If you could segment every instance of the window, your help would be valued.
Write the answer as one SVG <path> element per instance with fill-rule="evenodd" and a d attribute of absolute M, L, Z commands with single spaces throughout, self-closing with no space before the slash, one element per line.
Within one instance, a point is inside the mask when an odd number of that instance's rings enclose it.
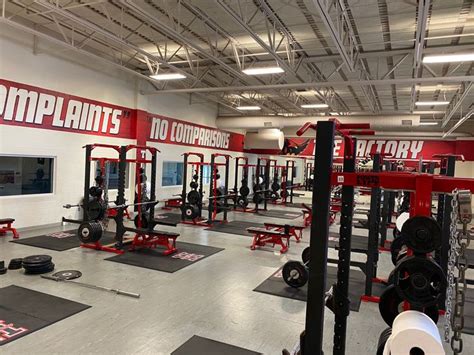
<path fill-rule="evenodd" d="M 163 161 L 162 178 L 162 186 L 177 186 L 182 185 L 183 169 L 184 162 Z"/>
<path fill-rule="evenodd" d="M 53 193 L 53 178 L 54 158 L 44 157 L 12 156 L 0 156 L 0 196 L 27 195 Z"/>
<path fill-rule="evenodd" d="M 108 166 L 109 181 L 108 188 L 109 190 L 118 189 L 119 175 L 119 163 L 117 162 L 109 162 L 105 164 Z M 125 189 L 129 188 L 129 163 L 126 163 L 125 178 Z M 100 166 L 98 162 L 96 162 L 96 169 L 95 176 L 99 175 L 100 173 Z M 93 186 L 96 183 L 92 183 Z"/>

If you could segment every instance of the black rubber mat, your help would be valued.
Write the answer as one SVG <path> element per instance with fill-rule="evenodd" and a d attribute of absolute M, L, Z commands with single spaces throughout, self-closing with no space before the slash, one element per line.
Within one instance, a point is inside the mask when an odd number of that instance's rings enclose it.
<path fill-rule="evenodd" d="M 356 235 L 352 235 L 351 240 L 351 251 L 355 253 L 359 253 L 366 254 L 368 249 L 368 237 Z M 328 246 L 331 248 L 339 249 L 339 235 L 336 233 L 330 233 L 328 242 Z"/>
<path fill-rule="evenodd" d="M 36 291 L 13 285 L 0 288 L 0 346 L 41 329 L 89 308 L 90 306 Z"/>
<path fill-rule="evenodd" d="M 262 353 L 256 352 L 210 339 L 194 335 L 187 341 L 177 349 L 170 354 L 172 355 L 257 355 Z"/>
<path fill-rule="evenodd" d="M 252 291 L 303 301 L 306 301 L 307 297 L 307 284 L 300 288 L 292 288 L 285 283 L 282 277 L 282 267 Z M 351 268 L 349 286 L 350 310 L 357 312 L 360 310 L 361 298 L 365 291 L 365 275 L 359 270 L 352 270 Z M 326 281 L 327 291 L 336 281 L 337 268 L 328 265 L 327 270 L 327 283 Z M 373 295 L 379 296 L 385 287 L 385 285 L 373 283 Z"/>
<path fill-rule="evenodd" d="M 58 231 L 38 236 L 27 238 L 22 238 L 15 240 L 10 241 L 13 243 L 21 244 L 35 247 L 57 251 L 63 251 L 78 247 L 82 245 L 77 236 L 77 228 L 72 230 L 62 231 Z M 104 245 L 113 243 L 114 239 L 115 233 L 109 232 L 105 232 L 103 236 L 100 241 Z"/>
<path fill-rule="evenodd" d="M 365 229 L 369 229 L 368 226 L 369 225 L 365 223 L 361 223 L 363 222 L 359 220 L 360 221 L 356 221 L 353 223 L 353 227 L 356 228 Z"/>
<path fill-rule="evenodd" d="M 276 218 L 285 219 L 289 219 L 291 220 L 302 216 L 302 214 L 303 213 L 294 211 L 282 210 L 272 209 L 274 210 L 269 210 L 265 211 L 263 210 L 259 210 L 257 214 L 256 212 L 257 217 L 259 215 L 265 217 Z"/>
<path fill-rule="evenodd" d="M 126 252 L 122 255 L 118 255 L 104 259 L 106 260 L 139 267 L 160 271 L 171 273 L 175 272 L 183 268 L 193 264 L 225 249 L 183 242 L 177 242 L 177 252 L 167 256 L 163 256 L 163 249 L 160 248 L 152 249 L 147 248 L 131 252 Z"/>
<path fill-rule="evenodd" d="M 263 224 L 256 223 L 252 222 L 242 221 L 236 221 L 238 220 L 224 223 L 215 223 L 210 227 L 205 229 L 210 231 L 224 233 L 237 235 L 241 235 L 251 237 L 252 235 L 248 233 L 246 229 L 252 227 L 263 227 Z"/>
<path fill-rule="evenodd" d="M 302 208 L 300 209 L 304 208 L 303 205 L 304 204 L 299 202 L 293 203 L 287 202 L 284 206 L 288 207 L 297 208 Z M 312 203 L 307 204 L 309 205 Z"/>
<path fill-rule="evenodd" d="M 181 223 L 182 219 L 182 217 L 180 213 L 167 212 L 167 213 L 160 214 L 156 214 L 155 216 L 155 220 L 160 224 L 168 224 L 175 225 Z M 164 223 L 159 223 L 162 222 Z"/>

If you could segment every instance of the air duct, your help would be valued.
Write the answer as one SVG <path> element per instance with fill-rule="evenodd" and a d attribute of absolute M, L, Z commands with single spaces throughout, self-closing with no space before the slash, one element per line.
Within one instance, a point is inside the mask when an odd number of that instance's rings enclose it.
<path fill-rule="evenodd" d="M 311 122 L 315 123 L 319 120 L 327 120 L 329 116 L 314 116 L 292 117 L 270 116 L 227 116 L 223 117 L 218 117 L 216 122 L 218 128 L 225 129 L 240 129 L 253 130 L 272 127 L 277 128 L 296 127 L 300 127 L 307 122 Z M 337 119 L 343 123 L 370 123 L 372 129 L 397 129 L 404 128 L 408 129 L 419 126 L 420 120 L 420 115 L 391 115 L 387 116 L 337 116 Z"/>
<path fill-rule="evenodd" d="M 256 132 L 247 132 L 245 136 L 245 149 L 261 149 L 282 150 L 284 143 L 284 136 L 283 132 L 278 129 L 261 129 Z"/>

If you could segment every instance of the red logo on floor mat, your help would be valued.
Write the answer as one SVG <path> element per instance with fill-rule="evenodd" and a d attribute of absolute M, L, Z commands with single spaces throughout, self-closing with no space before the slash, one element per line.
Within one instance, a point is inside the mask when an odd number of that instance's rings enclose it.
<path fill-rule="evenodd" d="M 174 258 L 180 259 L 182 260 L 186 260 L 194 262 L 204 257 L 206 255 L 201 255 L 184 252 L 180 252 L 182 253 L 179 253 L 171 256 Z"/>
<path fill-rule="evenodd" d="M 21 334 L 28 331 L 28 329 L 23 327 L 15 327 L 13 323 L 8 323 L 3 320 L 0 320 L 0 342 L 9 340 L 20 335 Z"/>
<path fill-rule="evenodd" d="M 76 236 L 75 235 L 75 234 L 64 232 L 53 232 L 55 233 L 46 234 L 46 236 L 47 236 L 60 239 L 72 237 Z"/>

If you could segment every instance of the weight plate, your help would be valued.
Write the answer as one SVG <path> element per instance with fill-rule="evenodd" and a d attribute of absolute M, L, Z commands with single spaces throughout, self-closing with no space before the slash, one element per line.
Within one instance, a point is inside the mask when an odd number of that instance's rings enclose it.
<path fill-rule="evenodd" d="M 198 217 L 199 215 L 199 210 L 198 206 L 194 205 L 186 205 L 184 211 L 186 218 L 190 219 L 194 219 Z"/>
<path fill-rule="evenodd" d="M 394 278 L 393 282 L 400 297 L 416 307 L 426 307 L 438 304 L 440 296 L 446 292 L 447 281 L 446 276 L 440 266 L 431 259 L 414 256 L 407 256 L 399 261 L 394 271 Z"/>
<path fill-rule="evenodd" d="M 77 233 L 77 235 L 81 242 L 86 243 L 90 243 L 95 242 L 100 240 L 103 234 L 103 229 L 102 225 L 98 222 L 83 222 L 79 227 Z"/>
<path fill-rule="evenodd" d="M 281 198 L 285 198 L 289 195 L 288 194 L 286 190 L 282 190 L 280 194 L 281 196 Z"/>
<path fill-rule="evenodd" d="M 88 202 L 87 211 L 87 219 L 90 220 L 100 220 L 104 218 L 107 207 L 104 202 L 105 201 L 97 200 L 92 200 Z"/>
<path fill-rule="evenodd" d="M 276 191 L 280 190 L 280 184 L 277 183 L 279 182 L 273 182 L 271 186 L 271 189 L 276 192 Z"/>
<path fill-rule="evenodd" d="M 248 197 L 243 196 L 239 196 L 237 200 L 237 202 L 238 206 L 242 208 L 246 208 L 248 206 L 249 202 L 247 198 Z"/>
<path fill-rule="evenodd" d="M 303 250 L 302 255 L 302 260 L 305 265 L 308 265 L 310 258 L 310 247 L 307 247 Z"/>
<path fill-rule="evenodd" d="M 8 266 L 8 269 L 13 270 L 21 269 L 22 268 L 22 264 L 23 260 L 22 258 L 13 258 L 15 259 L 11 259 Z"/>
<path fill-rule="evenodd" d="M 275 202 L 276 201 L 279 199 L 279 196 L 277 192 L 272 191 L 270 194 L 270 199 Z"/>
<path fill-rule="evenodd" d="M 28 256 L 22 259 L 23 266 L 24 265 L 33 266 L 33 267 L 37 265 L 43 265 L 48 263 L 51 262 L 52 258 L 50 255 L 31 255 L 33 256 Z"/>
<path fill-rule="evenodd" d="M 289 261 L 284 264 L 282 272 L 285 283 L 294 288 L 299 288 L 303 286 L 307 283 L 308 279 L 308 272 L 305 266 L 301 262 L 297 261 Z"/>
<path fill-rule="evenodd" d="M 44 267 L 31 269 L 32 268 L 25 268 L 25 274 L 35 275 L 40 274 L 48 273 L 54 270 L 55 264 L 51 262 L 52 263 L 49 263 L 45 266 Z"/>
<path fill-rule="evenodd" d="M 393 265 L 396 265 L 397 263 L 398 255 L 404 244 L 405 246 L 405 243 L 404 236 L 400 234 L 398 238 L 394 239 L 391 243 L 390 248 L 391 254 L 391 258 Z"/>
<path fill-rule="evenodd" d="M 395 319 L 403 310 L 403 305 L 405 300 L 399 295 L 394 285 L 389 285 L 384 291 L 380 297 L 379 306 L 379 310 L 382 317 L 388 326 L 392 326 Z M 426 307 L 422 308 L 421 307 L 421 311 L 426 314 L 437 324 L 439 316 L 438 307 L 435 305 Z"/>
<path fill-rule="evenodd" d="M 241 186 L 239 190 L 240 195 L 244 197 L 246 197 L 250 194 L 250 190 L 248 186 Z"/>
<path fill-rule="evenodd" d="M 387 328 L 380 334 L 378 342 L 376 355 L 383 355 L 385 346 L 388 339 L 391 336 L 392 332 L 392 328 L 390 327 L 388 328 Z"/>
<path fill-rule="evenodd" d="M 65 270 L 63 271 L 59 271 L 53 274 L 52 276 L 62 280 L 70 280 L 78 278 L 82 276 L 82 274 L 80 271 L 76 270 Z"/>
<path fill-rule="evenodd" d="M 199 186 L 197 182 L 196 181 L 192 181 L 190 184 L 190 188 L 194 190 L 196 190 Z"/>
<path fill-rule="evenodd" d="M 201 200 L 201 196 L 199 192 L 195 190 L 191 190 L 193 191 L 188 192 L 187 197 L 187 199 L 189 203 L 194 205 L 198 204 Z"/>
<path fill-rule="evenodd" d="M 255 204 L 260 204 L 264 201 L 264 197 L 263 194 L 258 193 L 253 195 L 253 199 L 252 199 Z"/>
<path fill-rule="evenodd" d="M 103 192 L 102 188 L 101 188 L 97 186 L 93 186 L 89 188 L 89 195 L 96 198 L 100 198 Z"/>
<path fill-rule="evenodd" d="M 198 181 L 199 177 L 198 174 L 194 174 L 192 178 L 193 180 Z"/>
<path fill-rule="evenodd" d="M 414 251 L 418 253 L 429 253 L 440 248 L 442 239 L 441 230 L 440 226 L 432 217 L 422 216 L 416 216 L 409 219 L 403 224 L 402 231 L 405 237 L 406 245 Z"/>
<path fill-rule="evenodd" d="M 146 229 L 148 228 L 149 214 L 149 213 L 145 212 L 147 213 L 140 213 L 135 216 L 134 220 L 134 224 L 136 228 L 143 228 Z M 139 219 L 140 221 L 140 227 L 139 226 Z"/>

